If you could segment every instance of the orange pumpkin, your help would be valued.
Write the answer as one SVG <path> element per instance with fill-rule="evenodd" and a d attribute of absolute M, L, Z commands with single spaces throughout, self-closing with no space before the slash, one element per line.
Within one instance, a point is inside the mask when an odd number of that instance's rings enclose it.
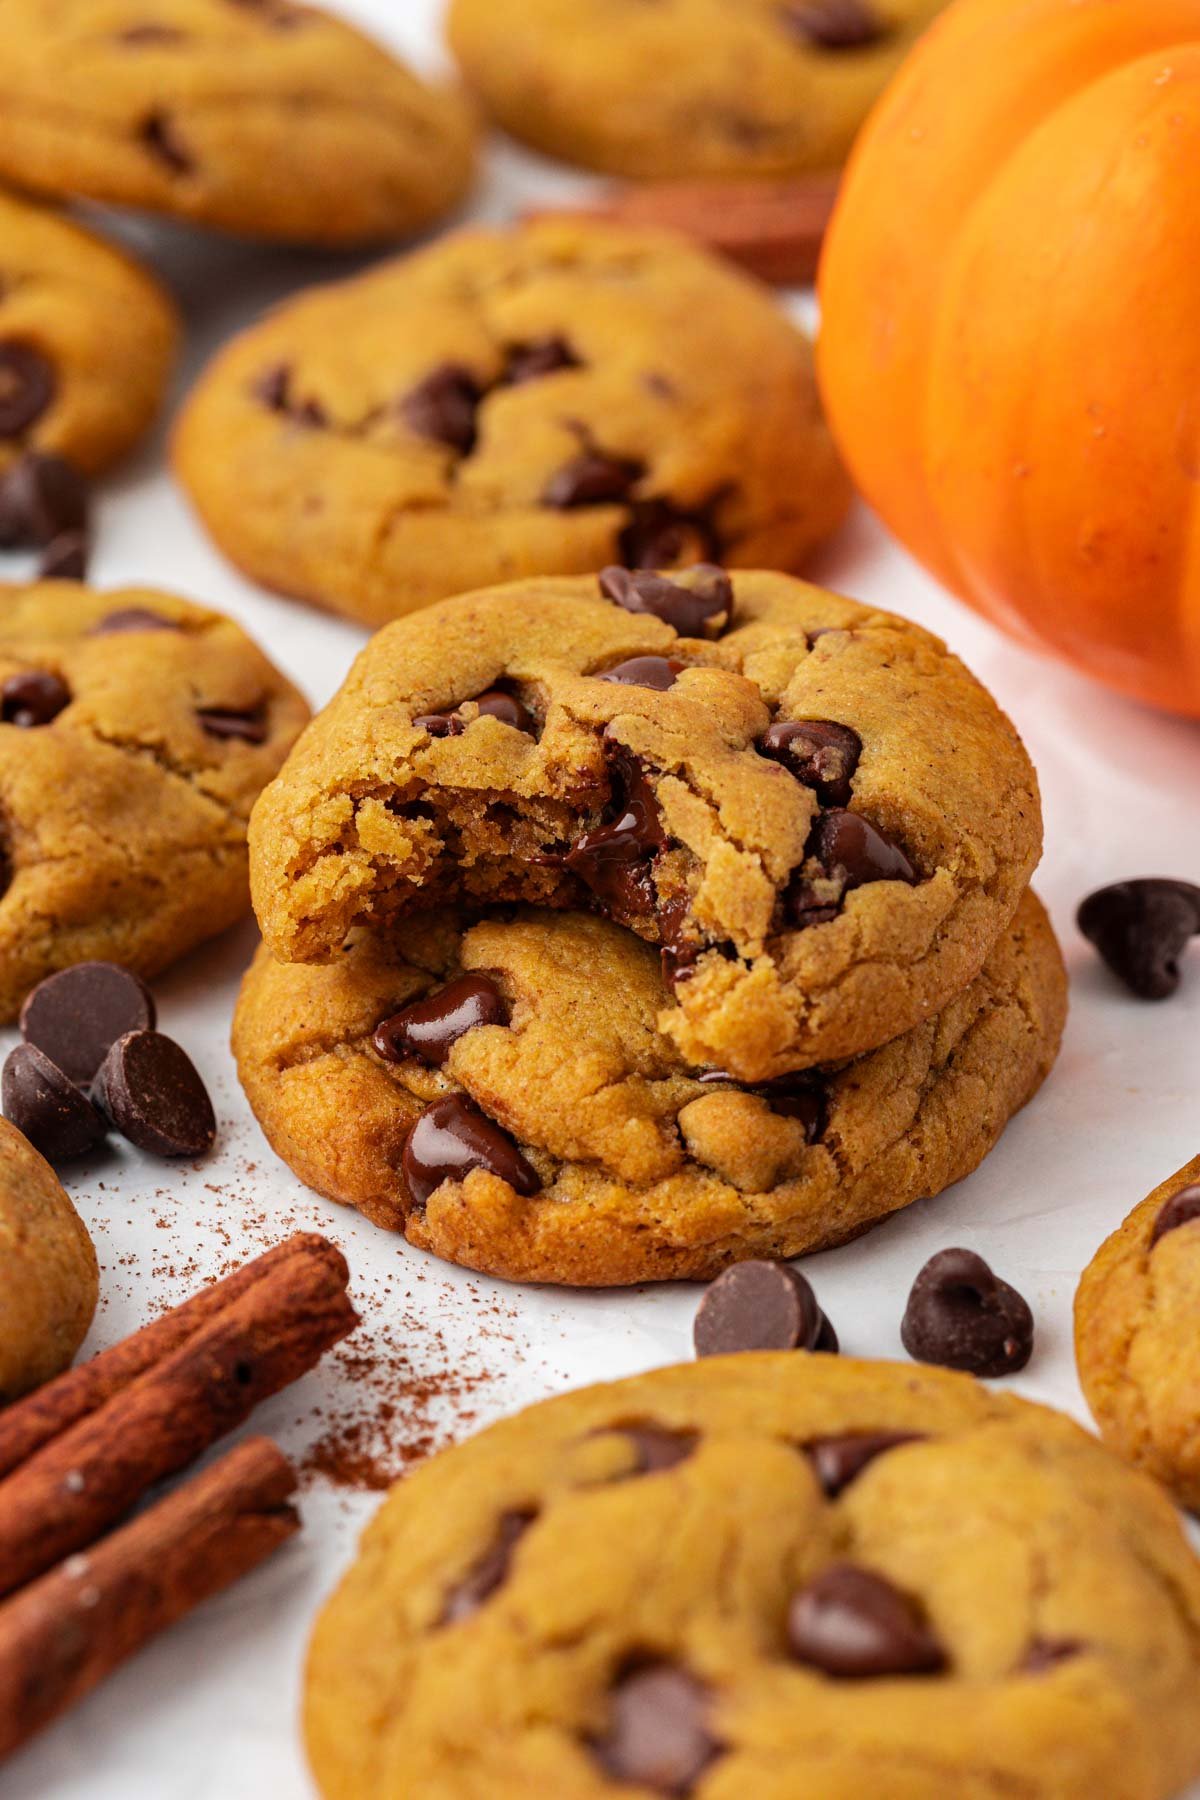
<path fill-rule="evenodd" d="M 833 428 L 862 490 L 902 541 L 952 590 L 995 621 L 1026 634 L 1119 690 L 1200 717 L 1200 0 L 958 0 L 917 47 L 869 121 L 852 159 L 822 261 L 820 375 Z"/>

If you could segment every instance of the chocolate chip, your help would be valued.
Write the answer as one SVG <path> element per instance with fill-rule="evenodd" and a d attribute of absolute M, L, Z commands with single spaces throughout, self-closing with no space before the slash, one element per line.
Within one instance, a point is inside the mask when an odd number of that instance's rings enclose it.
<path fill-rule="evenodd" d="M 49 1162 L 57 1164 L 88 1154 L 104 1141 L 107 1124 L 92 1103 L 55 1064 L 34 1044 L 22 1044 L 13 1049 L 4 1063 L 0 1086 L 0 1098 L 5 1116 Z"/>
<path fill-rule="evenodd" d="M 632 1474 L 641 1475 L 662 1472 L 676 1466 L 690 1457 L 698 1446 L 699 1434 L 693 1431 L 672 1429 L 650 1422 L 638 1422 L 612 1428 L 627 1438 L 635 1452 L 636 1462 Z"/>
<path fill-rule="evenodd" d="M 1174 994 L 1180 981 L 1179 959 L 1189 939 L 1200 932 L 1200 888 L 1186 881 L 1162 878 L 1147 878 L 1120 882 L 1091 893 L 1078 908 L 1077 923 L 1084 936 L 1093 944 L 1110 970 L 1139 998 L 1162 999 Z"/>
<path fill-rule="evenodd" d="M 86 485 L 71 464 L 60 456 L 27 451 L 0 478 L 0 546 L 46 547 L 67 532 L 86 532 L 88 519 L 88 497 Z"/>
<path fill-rule="evenodd" d="M 925 1441 L 922 1433 L 885 1431 L 848 1433 L 812 1439 L 803 1446 L 826 1497 L 836 1498 L 875 1460 L 889 1451 L 904 1444 Z"/>
<path fill-rule="evenodd" d="M 811 1347 L 813 1352 L 817 1353 L 837 1355 L 840 1347 L 837 1334 L 828 1317 L 822 1312 L 820 1326 L 816 1340 Z"/>
<path fill-rule="evenodd" d="M 292 395 L 293 368 L 289 364 L 279 363 L 264 371 L 252 385 L 251 393 L 270 409 L 303 426 L 320 428 L 328 424 L 328 414 L 319 401 L 309 398 L 298 402 Z"/>
<path fill-rule="evenodd" d="M 601 681 L 643 687 L 663 692 L 672 686 L 687 665 L 675 659 L 656 655 L 643 655 L 624 660 L 598 676 Z"/>
<path fill-rule="evenodd" d="M 709 1285 L 695 1317 L 693 1335 L 696 1355 L 704 1356 L 754 1350 L 821 1350 L 822 1324 L 828 1324 L 805 1277 L 785 1263 L 763 1260 L 749 1260 L 733 1264 Z"/>
<path fill-rule="evenodd" d="M 712 521 L 704 511 L 684 510 L 665 498 L 651 498 L 631 501 L 629 519 L 618 535 L 618 548 L 622 561 L 627 567 L 637 569 L 661 569 L 701 556 L 714 563 L 720 559 L 721 543 Z"/>
<path fill-rule="evenodd" d="M 1017 1668 L 1017 1673 L 1030 1674 L 1042 1673 L 1076 1657 L 1084 1651 L 1085 1645 L 1078 1640 L 1034 1638 Z"/>
<path fill-rule="evenodd" d="M 154 111 L 143 121 L 139 135 L 142 143 L 151 154 L 173 174 L 182 175 L 192 173 L 194 166 L 192 156 L 182 141 L 173 117 L 163 111 Z"/>
<path fill-rule="evenodd" d="M 70 690 L 58 676 L 46 671 L 28 671 L 9 677 L 0 687 L 0 722 L 26 729 L 48 726 L 69 704 L 71 699 Z"/>
<path fill-rule="evenodd" d="M 653 912 L 656 900 L 652 866 L 667 841 L 653 787 L 640 760 L 624 747 L 607 738 L 604 748 L 612 770 L 611 798 L 600 824 L 582 834 L 565 856 L 565 864 L 617 917 L 627 918 Z"/>
<path fill-rule="evenodd" d="M 517 697 L 504 688 L 489 688 L 472 699 L 479 715 L 493 717 L 517 730 L 532 734 L 536 723 L 531 713 Z M 464 718 L 461 709 L 420 715 L 414 718 L 413 724 L 435 738 L 453 737 L 461 735 L 472 721 Z"/>
<path fill-rule="evenodd" d="M 207 735 L 222 741 L 234 741 L 259 746 L 267 740 L 268 724 L 263 709 L 259 708 L 242 710 L 218 708 L 197 709 L 197 719 Z"/>
<path fill-rule="evenodd" d="M 1180 1190 L 1163 1204 L 1157 1215 L 1150 1240 L 1150 1249 L 1154 1247 L 1164 1235 L 1200 1218 L 1200 1185 L 1190 1185 Z"/>
<path fill-rule="evenodd" d="M 897 880 L 912 884 L 918 879 L 915 869 L 901 848 L 885 833 L 860 814 L 837 808 L 822 812 L 816 820 L 807 848 L 807 854 L 816 857 L 826 871 L 844 876 L 846 890 L 882 880 Z"/>
<path fill-rule="evenodd" d="M 462 455 L 468 455 L 475 445 L 477 430 L 477 414 L 482 395 L 482 391 L 472 372 L 462 364 L 447 362 L 436 368 L 421 382 L 408 392 L 400 402 L 400 413 L 409 428 L 419 436 L 445 444 Z"/>
<path fill-rule="evenodd" d="M 731 580 L 725 571 L 712 564 L 698 564 L 690 572 L 687 586 L 646 570 L 632 570 L 613 565 L 602 570 L 598 579 L 602 595 L 632 613 L 653 615 L 685 637 L 717 636 L 730 620 L 733 608 L 733 593 Z"/>
<path fill-rule="evenodd" d="M 887 34 L 887 25 L 864 0 L 785 0 L 779 11 L 788 30 L 821 49 L 838 50 L 860 48 L 877 42 Z"/>
<path fill-rule="evenodd" d="M 757 748 L 762 755 L 780 763 L 800 782 L 815 791 L 823 807 L 846 808 L 851 800 L 851 785 L 862 751 L 861 738 L 850 728 L 829 720 L 780 721 L 770 726 L 759 741 Z"/>
<path fill-rule="evenodd" d="M 452 1047 L 466 1032 L 485 1024 L 508 1024 L 508 1006 L 494 982 L 487 975 L 466 973 L 431 994 L 388 1017 L 377 1027 L 372 1040 L 377 1053 L 389 1062 L 400 1062 L 413 1055 L 427 1065 L 439 1067 L 445 1063 Z"/>
<path fill-rule="evenodd" d="M 128 1032 L 152 1030 L 157 1022 L 154 1000 L 143 982 L 132 972 L 112 962 L 89 961 L 61 970 L 42 981 L 25 999 L 18 1022 L 24 1039 L 42 1051 L 73 1082 L 84 1085 L 92 1081 L 112 1044 Z"/>
<path fill-rule="evenodd" d="M 564 338 L 560 336 L 551 336 L 511 346 L 507 352 L 504 381 L 508 385 L 521 385 L 530 381 L 540 379 L 564 369 L 581 367 L 580 361 Z"/>
<path fill-rule="evenodd" d="M 463 1182 L 471 1171 L 481 1168 L 506 1182 L 520 1195 L 529 1197 L 541 1191 L 541 1179 L 510 1136 L 464 1095 L 452 1093 L 435 1100 L 421 1113 L 407 1139 L 402 1158 L 402 1170 L 415 1206 L 420 1208 L 445 1180 Z"/>
<path fill-rule="evenodd" d="M 950 1248 L 931 1256 L 917 1276 L 909 1296 L 901 1328 L 903 1346 L 914 1359 L 989 1377 L 1015 1373 L 1027 1364 L 1033 1347 L 1034 1320 L 1026 1301 L 1011 1286 L 997 1277 L 982 1258 L 966 1249 Z"/>
<path fill-rule="evenodd" d="M 634 1666 L 618 1677 L 609 1695 L 609 1719 L 603 1734 L 591 1741 L 590 1748 L 601 1768 L 614 1779 L 670 1796 L 687 1796 L 721 1749 L 708 1728 L 709 1696 L 701 1682 L 674 1664 L 658 1661 Z"/>
<path fill-rule="evenodd" d="M 199 1075 L 186 1053 L 170 1038 L 151 1028 L 127 1033 L 114 1042 L 100 1067 L 93 1089 L 93 1099 L 121 1133 L 139 1149 L 163 1157 L 197 1157 L 210 1150 L 216 1136 L 216 1122 L 209 1096 Z"/>
<path fill-rule="evenodd" d="M 54 400 L 58 388 L 55 367 L 42 352 L 31 345 L 14 339 L 0 341 L 0 439 L 16 439 L 41 417 Z"/>
<path fill-rule="evenodd" d="M 67 531 L 56 537 L 47 548 L 39 564 L 38 575 L 41 580 L 65 580 L 81 582 L 85 579 L 90 545 L 87 533 L 83 531 Z"/>
<path fill-rule="evenodd" d="M 167 631 L 178 632 L 183 628 L 176 623 L 144 608 L 132 607 L 117 610 L 100 620 L 86 635 L 92 637 L 143 632 Z"/>
<path fill-rule="evenodd" d="M 822 1136 L 827 1119 L 827 1094 L 821 1078 L 808 1071 L 797 1071 L 754 1084 L 740 1083 L 722 1070 L 706 1070 L 697 1077 L 701 1082 L 737 1086 L 743 1091 L 766 1100 L 773 1111 L 783 1116 L 798 1119 L 803 1125 L 807 1143 L 812 1144 Z"/>
<path fill-rule="evenodd" d="M 586 450 L 564 465 L 550 479 L 543 490 L 542 504 L 562 510 L 616 503 L 626 500 L 632 487 L 644 472 L 640 463 Z"/>
<path fill-rule="evenodd" d="M 446 1598 L 440 1619 L 442 1625 L 457 1623 L 475 1614 L 491 1595 L 497 1591 L 507 1577 L 516 1546 L 534 1521 L 537 1514 L 527 1510 L 512 1510 L 501 1515 L 491 1544 Z"/>
<path fill-rule="evenodd" d="M 796 1659 L 837 1680 L 938 1673 L 946 1667 L 947 1657 L 917 1604 L 883 1577 L 851 1563 L 831 1565 L 793 1598 L 788 1611 L 788 1642 Z"/>

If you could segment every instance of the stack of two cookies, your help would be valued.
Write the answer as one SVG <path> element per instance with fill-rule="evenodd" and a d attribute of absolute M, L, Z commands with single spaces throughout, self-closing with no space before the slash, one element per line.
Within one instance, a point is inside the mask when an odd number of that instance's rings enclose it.
<path fill-rule="evenodd" d="M 613 568 L 593 577 L 530 580 L 445 601 L 385 628 L 258 802 L 251 826 L 252 886 L 265 943 L 245 982 L 233 1032 L 241 1079 L 271 1144 L 305 1182 L 449 1260 L 511 1278 L 590 1285 L 708 1276 L 740 1256 L 790 1257 L 838 1243 L 969 1173 L 1040 1084 L 1056 1056 L 1066 1003 L 1062 958 L 1030 883 L 1042 837 L 1036 777 L 1013 727 L 967 670 L 924 630 L 784 576 L 700 565 L 668 577 Z"/>

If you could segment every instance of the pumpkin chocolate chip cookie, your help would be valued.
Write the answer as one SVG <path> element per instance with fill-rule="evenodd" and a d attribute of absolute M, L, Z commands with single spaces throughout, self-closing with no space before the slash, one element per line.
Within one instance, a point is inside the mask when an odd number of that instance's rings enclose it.
<path fill-rule="evenodd" d="M 523 900 L 542 905 L 593 906 L 662 947 L 674 994 L 662 1022 L 687 1060 L 758 1081 L 810 1064 L 858 1055 L 926 1019 L 972 979 L 1011 918 L 1041 850 L 1036 778 L 1014 728 L 959 661 L 922 629 L 784 576 L 701 567 L 672 579 L 614 568 L 587 579 L 529 581 L 445 602 L 379 632 L 256 808 L 251 828 L 254 905 L 272 953 L 288 961 L 332 958 L 353 926 L 381 929 L 419 908 Z"/>
<path fill-rule="evenodd" d="M 935 1018 L 852 1064 L 742 1086 L 721 1069 L 689 1069 L 656 1024 L 666 998 L 655 950 L 631 933 L 591 915 L 519 909 L 472 924 L 445 912 L 415 917 L 387 935 L 358 935 L 331 965 L 278 964 L 262 949 L 248 974 L 234 1021 L 234 1047 L 243 1086 L 271 1144 L 303 1181 L 449 1260 L 511 1279 L 589 1285 L 710 1276 L 736 1258 L 793 1256 L 843 1242 L 914 1199 L 935 1194 L 973 1169 L 1040 1084 L 1056 1057 L 1066 1002 L 1061 957 L 1040 904 L 1029 894 L 982 973 Z"/>
<path fill-rule="evenodd" d="M 252 803 L 282 762 L 309 713 L 303 700 L 236 624 L 221 615 L 153 591 L 133 589 L 100 594 L 71 582 L 5 588 L 0 609 L 0 1018 L 12 1019 L 29 989 L 55 970 L 89 959 L 116 961 L 149 975 L 241 917 L 248 904 L 246 822 Z"/>
<path fill-rule="evenodd" d="M 431 88 L 353 27 L 316 8 L 281 0 L 6 0 L 0 11 L 0 48 L 5 84 L 0 114 L 0 175 L 30 190 L 146 208 L 255 237 L 333 246 L 392 240 L 419 229 L 449 210 L 466 189 L 474 166 L 474 124 L 460 96 Z"/>
<path fill-rule="evenodd" d="M 785 175 L 841 165 L 864 118 L 919 35 L 948 0 L 682 0 L 523 0 L 518 8 L 497 7 L 492 0 L 452 0 L 448 21 L 451 43 L 470 84 L 496 121 L 516 137 L 564 160 L 631 177 Z"/>
<path fill-rule="evenodd" d="M 176 469 L 216 541 L 237 564 L 265 584 L 377 625 L 451 593 L 522 576 L 592 571 L 612 562 L 664 567 L 700 559 L 795 570 L 845 513 L 850 493 L 820 411 L 809 344 L 758 284 L 674 236 L 595 223 L 551 221 L 508 230 L 474 230 L 283 306 L 224 349 L 192 395 L 175 437 Z"/>
<path fill-rule="evenodd" d="M 565 1800 L 691 1795 L 692 1800 L 998 1800 L 1170 1800 L 1200 1771 L 1200 1569 L 1166 1496 L 1063 1416 L 949 1372 L 793 1352 L 721 1356 L 550 1399 L 419 1466 L 388 1496 L 316 1627 L 306 1668 L 305 1725 L 311 1764 L 326 1800 L 489 1800 L 525 1793 Z"/>
<path fill-rule="evenodd" d="M 51 1168 L 13 1125 L 0 1118 L 0 1405 L 5 1405 L 67 1368 L 87 1333 L 95 1309 L 98 1287 L 97 1259 L 87 1229 Z"/>
<path fill-rule="evenodd" d="M 1116 1451 L 1166 1484 L 1185 1506 L 1200 1512 L 1200 1342 L 1196 1332 L 1200 1307 L 1200 1160 L 1199 1156 L 1149 1194 L 1103 1244 L 1083 1273 L 1075 1299 L 1075 1345 L 1080 1382 L 1101 1433 Z"/>

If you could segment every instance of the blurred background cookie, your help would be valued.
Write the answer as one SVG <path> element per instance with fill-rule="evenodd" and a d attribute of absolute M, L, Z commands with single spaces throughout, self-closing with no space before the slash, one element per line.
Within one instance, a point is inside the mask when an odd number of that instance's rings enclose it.
<path fill-rule="evenodd" d="M 98 1293 L 97 1261 L 88 1231 L 48 1163 L 11 1124 L 0 1118 L 0 1406 L 59 1374 L 71 1363 L 91 1324 Z"/>

